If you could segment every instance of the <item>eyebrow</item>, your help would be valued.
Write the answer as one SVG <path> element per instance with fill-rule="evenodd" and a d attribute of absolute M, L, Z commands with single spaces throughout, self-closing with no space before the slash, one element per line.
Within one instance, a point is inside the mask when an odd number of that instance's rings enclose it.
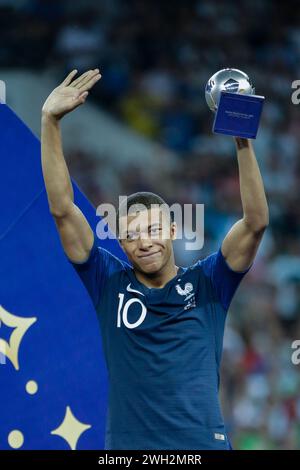
<path fill-rule="evenodd" d="M 147 226 L 147 228 L 148 230 L 152 228 L 160 227 L 162 225 L 159 221 L 159 223 L 154 223 Z M 133 233 L 137 231 L 135 230 L 128 230 L 123 233 L 126 236 L 131 233 Z"/>
<path fill-rule="evenodd" d="M 148 230 L 150 228 L 157 227 L 161 226 L 161 223 L 156 223 L 148 225 Z"/>

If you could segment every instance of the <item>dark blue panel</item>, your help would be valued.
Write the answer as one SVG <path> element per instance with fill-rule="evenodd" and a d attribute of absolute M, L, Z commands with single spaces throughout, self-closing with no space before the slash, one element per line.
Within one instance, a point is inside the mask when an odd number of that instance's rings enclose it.
<path fill-rule="evenodd" d="M 104 427 L 107 398 L 107 377 L 102 351 L 100 332 L 94 309 L 86 291 L 73 268 L 65 258 L 54 222 L 49 212 L 41 169 L 39 141 L 6 105 L 0 105 L 1 142 L 0 201 L 1 214 L 0 221 L 0 305 L 11 314 L 20 317 L 33 317 L 37 319 L 23 336 L 19 348 L 19 371 L 8 358 L 0 367 L 0 401 L 1 405 L 0 434 L 0 448 L 9 449 L 8 437 L 12 431 L 20 431 L 24 437 L 23 449 L 69 449 L 69 445 L 65 439 L 50 433 L 62 423 L 68 405 L 78 421 L 92 426 L 83 432 L 77 443 L 77 449 L 104 448 Z M 85 214 L 94 230 L 99 219 L 95 213 L 95 209 L 74 184 L 76 202 Z M 13 341 L 12 336 L 17 330 L 6 324 L 0 328 L 0 339 Z M 124 256 L 117 241 L 103 241 L 101 245 L 118 255 Z M 34 380 L 38 385 L 37 393 L 30 395 L 26 390 L 26 383 Z M 0 320 L 3 313 L 0 309 Z"/>

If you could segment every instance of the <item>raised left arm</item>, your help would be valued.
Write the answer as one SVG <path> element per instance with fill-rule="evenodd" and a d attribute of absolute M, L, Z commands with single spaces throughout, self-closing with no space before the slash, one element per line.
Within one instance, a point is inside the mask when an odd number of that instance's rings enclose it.
<path fill-rule="evenodd" d="M 239 170 L 240 189 L 243 211 L 243 218 L 236 222 L 230 230 L 223 241 L 221 249 L 222 253 L 230 267 L 236 271 L 244 271 L 252 264 L 264 232 L 269 222 L 269 212 L 262 179 L 251 141 L 251 140 L 235 137 Z"/>

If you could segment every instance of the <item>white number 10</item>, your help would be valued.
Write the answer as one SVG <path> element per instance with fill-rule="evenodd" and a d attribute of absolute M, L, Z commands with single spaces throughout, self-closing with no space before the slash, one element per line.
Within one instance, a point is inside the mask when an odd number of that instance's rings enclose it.
<path fill-rule="evenodd" d="M 141 324 L 142 324 L 145 319 L 147 312 L 146 306 L 138 299 L 134 298 L 127 300 L 122 310 L 123 303 L 124 299 L 124 294 L 120 293 L 119 294 L 119 304 L 118 308 L 117 327 L 121 328 L 121 316 L 125 326 L 130 329 L 136 328 L 137 327 Z M 139 303 L 141 306 L 141 314 L 138 320 L 134 323 L 129 323 L 128 320 L 128 310 L 130 306 L 135 303 Z"/>

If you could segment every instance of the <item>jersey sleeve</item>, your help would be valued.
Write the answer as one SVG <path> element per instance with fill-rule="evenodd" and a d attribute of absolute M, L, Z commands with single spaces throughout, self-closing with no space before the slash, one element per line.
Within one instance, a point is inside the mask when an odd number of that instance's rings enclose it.
<path fill-rule="evenodd" d="M 222 253 L 221 248 L 219 250 L 206 258 L 201 262 L 205 275 L 210 278 L 214 289 L 223 308 L 227 311 L 234 295 L 242 279 L 252 266 L 252 264 L 244 271 L 235 271 L 229 266 Z"/>
<path fill-rule="evenodd" d="M 97 246 L 95 235 L 93 245 L 88 258 L 83 262 L 78 263 L 73 261 L 67 257 L 67 259 L 74 268 L 79 276 L 90 296 L 94 306 L 97 310 L 102 294 L 103 296 L 104 288 L 106 282 L 110 276 L 123 268 L 123 262 L 103 248 Z"/>

